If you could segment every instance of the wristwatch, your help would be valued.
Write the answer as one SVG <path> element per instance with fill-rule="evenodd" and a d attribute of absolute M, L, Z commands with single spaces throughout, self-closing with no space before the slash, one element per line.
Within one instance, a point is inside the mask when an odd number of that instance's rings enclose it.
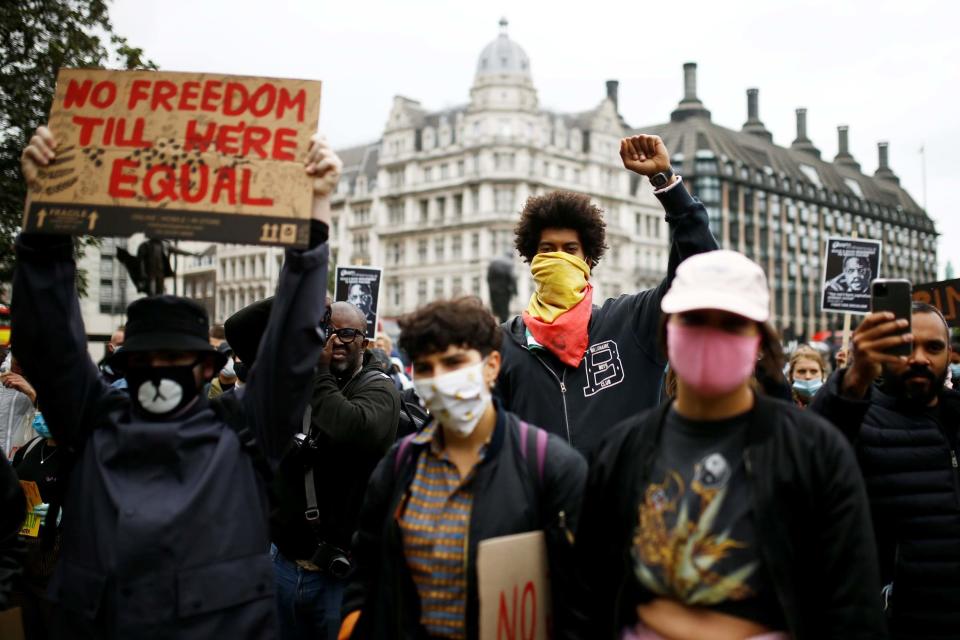
<path fill-rule="evenodd" d="M 674 177 L 674 173 L 672 167 L 668 167 L 664 172 L 660 172 L 655 174 L 648 179 L 656 191 L 669 185 Z"/>

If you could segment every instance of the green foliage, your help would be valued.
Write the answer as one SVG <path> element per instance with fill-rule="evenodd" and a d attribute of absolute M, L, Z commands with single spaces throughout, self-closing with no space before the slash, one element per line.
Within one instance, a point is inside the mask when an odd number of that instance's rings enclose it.
<path fill-rule="evenodd" d="M 131 46 L 125 39 L 113 33 L 106 0 L 19 0 L 0 2 L 0 283 L 9 283 L 14 264 L 13 241 L 19 230 L 26 192 L 20 172 L 19 156 L 36 127 L 46 122 L 55 87 L 57 72 L 62 67 L 143 68 L 156 69 L 155 65 L 144 57 L 142 49 Z M 79 255 L 95 240 L 81 239 L 76 243 Z M 85 293 L 86 276 L 77 279 L 81 295 Z"/>

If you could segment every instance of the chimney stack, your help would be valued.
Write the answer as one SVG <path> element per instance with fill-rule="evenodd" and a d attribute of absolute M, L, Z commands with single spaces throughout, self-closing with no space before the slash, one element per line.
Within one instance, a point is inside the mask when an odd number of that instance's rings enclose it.
<path fill-rule="evenodd" d="M 698 116 L 710 118 L 710 112 L 703 105 L 697 96 L 697 65 L 694 61 L 683 64 L 684 76 L 684 96 L 678 106 L 671 114 L 671 121 L 680 121 L 689 117 Z"/>
<path fill-rule="evenodd" d="M 814 146 L 812 142 L 807 136 L 807 123 L 806 116 L 807 112 L 806 108 L 796 108 L 796 117 L 797 137 L 791 145 L 791 149 L 808 153 L 820 159 L 820 151 Z"/>
<path fill-rule="evenodd" d="M 618 111 L 619 110 L 618 99 L 618 92 L 619 80 L 606 80 L 606 95 L 614 104 Z"/>
<path fill-rule="evenodd" d="M 899 179 L 889 166 L 889 162 L 888 151 L 889 143 L 885 141 L 878 143 L 878 155 L 879 164 L 878 168 L 874 174 L 875 177 L 899 184 Z"/>
<path fill-rule="evenodd" d="M 849 127 L 846 125 L 841 125 L 837 127 L 838 133 L 838 152 L 834 159 L 834 163 L 838 165 L 848 167 L 855 170 L 860 171 L 860 166 L 849 152 L 849 146 L 848 133 Z"/>
<path fill-rule="evenodd" d="M 759 116 L 758 96 L 759 90 L 755 88 L 749 88 L 747 91 L 747 98 L 748 118 L 742 128 L 743 132 L 750 133 L 764 138 L 769 141 L 772 141 L 772 135 L 765 127 Z"/>

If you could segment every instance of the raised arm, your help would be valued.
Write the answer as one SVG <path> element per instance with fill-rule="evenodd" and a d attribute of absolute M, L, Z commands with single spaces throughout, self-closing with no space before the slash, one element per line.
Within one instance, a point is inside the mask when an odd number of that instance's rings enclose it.
<path fill-rule="evenodd" d="M 692 255 L 721 248 L 709 228 L 709 219 L 704 205 L 689 194 L 680 176 L 672 175 L 669 153 L 660 136 L 650 135 L 636 135 L 622 140 L 620 154 L 625 168 L 648 178 L 655 187 L 654 193 L 665 210 L 665 218 L 670 228 L 671 241 L 666 276 L 656 288 L 639 293 L 635 302 L 634 326 L 635 334 L 649 356 L 662 361 L 657 343 L 658 327 L 660 316 L 660 302 L 672 282 L 676 269 L 681 262 Z"/>
<path fill-rule="evenodd" d="M 87 352 L 87 342 L 76 290 L 76 267 L 73 257 L 73 243 L 69 236 L 23 233 L 16 240 L 17 267 L 14 275 L 11 312 L 14 355 L 43 403 L 44 416 L 55 439 L 69 446 L 80 446 L 92 425 L 99 400 L 107 393 L 107 387 L 100 378 L 99 371 Z M 56 140 L 48 129 L 40 126 L 21 156 L 21 166 L 28 185 L 34 185 L 40 168 L 56 163 Z"/>
<path fill-rule="evenodd" d="M 287 250 L 267 324 L 243 399 L 246 414 L 268 460 L 277 461 L 293 435 L 301 428 L 316 363 L 323 347 L 323 332 L 320 326 L 325 313 L 328 263 L 328 235 L 331 216 L 330 197 L 339 179 L 342 163 L 318 133 L 313 139 L 305 164 L 307 173 L 315 177 L 313 211 L 310 233 L 310 247 L 304 250 Z"/>

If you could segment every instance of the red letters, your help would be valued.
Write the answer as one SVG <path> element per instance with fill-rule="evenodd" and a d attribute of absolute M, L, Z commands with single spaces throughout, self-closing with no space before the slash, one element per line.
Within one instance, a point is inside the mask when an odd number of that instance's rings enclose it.
<path fill-rule="evenodd" d="M 275 137 L 272 158 L 278 160 L 295 161 L 294 151 L 296 150 L 297 144 L 295 139 L 296 133 L 295 129 L 281 128 L 274 132 Z"/>
<path fill-rule="evenodd" d="M 82 107 L 86 104 L 87 99 L 92 86 L 92 80 L 85 80 L 81 85 L 75 80 L 71 79 L 68 85 L 64 101 L 64 108 L 68 109 L 75 105 Z"/>
<path fill-rule="evenodd" d="M 205 82 L 201 104 L 201 110 L 214 113 L 217 109 L 217 105 L 222 96 L 220 92 L 221 82 L 214 80 L 209 80 Z"/>
<path fill-rule="evenodd" d="M 270 83 L 264 83 L 254 92 L 250 98 L 248 107 L 250 112 L 256 117 L 261 118 L 265 116 L 271 112 L 276 101 L 276 87 Z"/>
<path fill-rule="evenodd" d="M 155 83 L 150 106 L 151 111 L 156 111 L 159 106 L 163 106 L 164 110 L 168 111 L 172 111 L 173 107 L 170 100 L 177 95 L 177 85 L 171 81 L 160 80 Z"/>
<path fill-rule="evenodd" d="M 277 107 L 277 119 L 283 118 L 286 109 L 297 109 L 297 122 L 303 122 L 306 105 L 306 94 L 305 90 L 301 89 L 291 98 L 287 90 L 283 87 L 280 91 Z"/>
<path fill-rule="evenodd" d="M 145 100 L 149 97 L 148 89 L 150 86 L 150 81 L 141 79 L 137 79 L 132 82 L 130 90 L 130 94 L 128 99 L 127 106 L 130 110 L 134 109 L 138 102 Z"/>
<path fill-rule="evenodd" d="M 524 587 L 522 596 L 519 603 L 520 607 L 520 627 L 518 636 L 517 629 L 518 584 L 513 586 L 512 608 L 507 602 L 505 593 L 501 590 L 497 622 L 497 640 L 533 640 L 536 636 L 537 614 L 537 603 L 536 588 L 532 581 L 528 581 Z"/>
<path fill-rule="evenodd" d="M 240 199 L 242 204 L 258 206 L 270 206 L 274 203 L 273 199 L 264 197 L 262 198 L 258 198 L 252 197 L 249 193 L 250 187 L 251 173 L 249 169 L 243 169 L 241 172 L 241 188 Z"/>
<path fill-rule="evenodd" d="M 88 99 L 93 106 L 99 109 L 105 109 L 111 106 L 116 98 L 117 87 L 113 81 L 102 81 L 93 86 L 93 80 L 85 80 L 82 84 L 78 84 L 76 80 L 71 80 L 68 85 L 64 99 L 64 108 L 69 108 L 76 106 L 81 108 L 85 106 Z"/>
<path fill-rule="evenodd" d="M 152 166 L 147 172 L 143 180 L 142 185 L 143 192 L 147 199 L 154 202 L 158 202 L 166 199 L 172 201 L 177 201 L 176 188 L 176 179 L 174 170 L 170 165 L 161 164 Z M 161 175 L 159 179 L 155 179 L 157 175 Z"/>
<path fill-rule="evenodd" d="M 135 185 L 137 181 L 137 177 L 125 172 L 126 169 L 135 169 L 139 166 L 139 162 L 116 157 L 113 162 L 108 190 L 109 195 L 114 198 L 134 198 L 137 193 L 132 189 L 126 188 L 122 185 Z"/>
<path fill-rule="evenodd" d="M 223 115 L 234 116 L 242 114 L 247 108 L 249 97 L 246 87 L 243 84 L 235 82 L 231 82 L 226 85 L 226 89 L 224 97 L 223 111 Z"/>
<path fill-rule="evenodd" d="M 198 97 L 199 89 L 199 82 L 188 81 L 183 84 L 178 104 L 178 110 L 183 111 L 196 111 L 197 108 L 193 101 Z"/>
<path fill-rule="evenodd" d="M 226 190 L 228 204 L 236 205 L 236 173 L 234 168 L 230 167 L 221 167 L 216 174 L 211 202 L 215 204 L 219 203 L 222 193 Z"/>

